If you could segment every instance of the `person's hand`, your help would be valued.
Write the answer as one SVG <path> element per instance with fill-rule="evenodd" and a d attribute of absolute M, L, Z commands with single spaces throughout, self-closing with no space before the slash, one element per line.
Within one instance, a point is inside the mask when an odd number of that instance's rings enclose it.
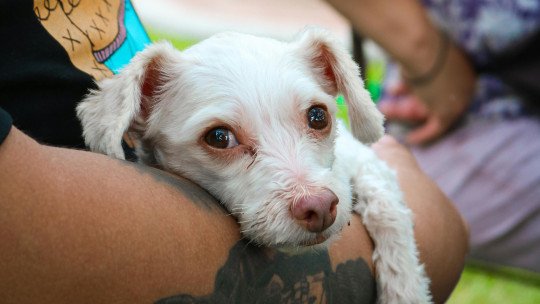
<path fill-rule="evenodd" d="M 444 97 L 440 96 L 428 105 L 417 95 L 409 88 L 405 82 L 401 81 L 388 87 L 386 97 L 381 102 L 379 108 L 388 121 L 397 122 L 405 125 L 410 130 L 405 139 L 408 144 L 423 144 L 434 140 L 441 136 L 462 116 L 466 109 L 466 104 L 455 100 L 453 96 Z"/>
<path fill-rule="evenodd" d="M 387 87 L 386 98 L 381 101 L 380 109 L 388 121 L 397 121 L 403 123 L 412 128 L 405 139 L 408 144 L 426 144 L 444 135 L 465 113 L 471 101 L 476 80 L 474 70 L 464 54 L 452 44 L 447 44 L 448 49 L 437 60 L 442 60 L 436 68 L 432 77 L 419 84 L 409 84 L 404 79 Z M 417 75 L 419 70 L 427 70 L 431 67 L 428 65 L 422 68 L 416 67 L 416 72 L 411 72 L 411 68 L 402 65 L 402 75 Z"/>
<path fill-rule="evenodd" d="M 419 98 L 401 81 L 387 86 L 385 95 L 379 104 L 379 109 L 385 116 L 386 120 L 394 123 L 398 123 L 410 131 L 405 139 L 408 143 L 415 143 L 419 132 L 421 137 L 425 129 L 425 125 L 430 117 L 429 111 Z"/>
<path fill-rule="evenodd" d="M 428 88 L 420 88 L 414 91 L 405 82 L 401 81 L 391 86 L 387 90 L 387 96 L 380 103 L 379 108 L 388 121 L 402 123 L 411 128 L 405 139 L 408 144 L 423 144 L 428 143 L 438 138 L 447 132 L 459 119 L 467 109 L 470 98 L 458 98 L 456 93 L 449 93 L 458 91 L 450 85 L 440 90 Z"/>

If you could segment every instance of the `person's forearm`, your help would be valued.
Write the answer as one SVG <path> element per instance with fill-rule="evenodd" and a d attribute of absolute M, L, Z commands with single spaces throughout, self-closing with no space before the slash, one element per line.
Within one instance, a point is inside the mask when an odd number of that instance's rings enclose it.
<path fill-rule="evenodd" d="M 6 140 L 0 147 L 0 270 L 0 283 L 3 303 L 150 303 L 171 296 L 178 295 L 210 302 L 235 302 L 239 298 L 268 299 L 279 285 L 285 295 L 298 284 L 308 282 L 310 296 L 325 296 L 323 281 L 328 283 L 339 278 L 334 271 L 341 269 L 361 269 L 350 282 L 338 284 L 353 294 L 363 287 L 356 284 L 374 279 L 370 272 L 372 248 L 369 237 L 358 216 L 354 217 L 344 231 L 342 236 L 329 251 L 309 252 L 289 259 L 282 253 L 259 247 L 242 240 L 236 220 L 226 213 L 208 193 L 188 181 L 152 168 L 112 159 L 103 155 L 81 151 L 41 146 L 14 127 Z M 306 258 L 309 270 L 297 268 L 290 264 Z M 213 285 L 217 282 L 227 282 L 227 286 Z"/>
<path fill-rule="evenodd" d="M 42 146 L 14 128 L 0 148 L 0 283 L 3 303 L 120 303 L 151 302 L 176 291 L 182 291 L 189 294 L 211 293 L 216 272 L 225 261 L 229 249 L 239 238 L 236 222 L 222 212 L 211 197 L 188 182 L 157 175 L 126 163 L 93 153 Z"/>
<path fill-rule="evenodd" d="M 220 280 L 234 280 L 235 286 L 251 286 L 252 282 L 275 272 L 277 282 L 271 281 L 255 290 L 236 290 L 262 299 L 277 286 L 282 286 L 285 291 L 299 283 L 290 278 L 314 283 L 310 292 L 326 294 L 319 282 L 336 279 L 340 269 L 352 277 L 334 286 L 343 288 L 345 293 L 359 291 L 358 281 L 372 270 L 372 243 L 358 215 L 353 216 L 350 226 L 346 226 L 340 239 L 333 243 L 328 253 L 321 251 L 298 257 L 299 261 L 307 258 L 312 272 L 298 271 L 290 264 L 296 261 L 270 249 L 258 248 L 242 242 L 236 221 L 220 209 L 208 193 L 188 182 L 144 166 L 136 166 L 93 153 L 41 146 L 15 128 L 0 148 L 0 284 L 3 288 L 2 301 L 7 303 L 112 303 L 150 302 L 178 294 L 211 300 L 214 295 L 227 296 L 223 286 L 213 286 Z M 415 214 L 417 238 L 422 259 L 432 280 L 434 299 L 445 299 L 449 294 L 462 268 L 464 241 L 460 219 L 438 192 L 426 191 L 437 187 L 422 182 L 426 177 L 414 170 L 410 172 L 400 171 L 406 196 Z M 253 265 L 261 276 L 239 275 L 237 271 L 249 271 L 247 265 Z M 350 273 L 350 267 L 366 271 Z"/>
<path fill-rule="evenodd" d="M 421 254 L 422 260 L 425 264 L 428 275 L 432 280 L 431 290 L 434 296 L 435 303 L 444 303 L 458 282 L 465 263 L 465 257 L 468 250 L 468 240 L 464 222 L 457 210 L 444 194 L 440 190 L 437 185 L 418 169 L 403 168 L 397 165 L 398 176 L 407 203 L 415 215 L 415 233 Z"/>
<path fill-rule="evenodd" d="M 465 223 L 455 207 L 434 182 L 420 169 L 411 153 L 390 136 L 386 136 L 373 146 L 379 157 L 386 161 L 390 167 L 396 171 L 407 204 L 414 214 L 415 226 L 415 235 L 421 256 L 421 260 L 425 264 L 427 273 L 432 281 L 431 289 L 435 303 L 444 303 L 452 292 L 460 277 L 465 261 L 465 257 L 468 250 L 468 235 Z"/>
<path fill-rule="evenodd" d="M 412 75 L 420 75 L 429 69 L 430 65 L 434 62 L 439 44 L 438 31 L 432 24 L 420 3 L 416 0 L 401 0 L 397 1 L 381 0 L 326 0 L 332 6 L 349 20 L 352 26 L 364 36 L 373 40 L 384 49 L 391 57 L 397 61 Z"/>
<path fill-rule="evenodd" d="M 366 37 L 375 41 L 398 63 L 405 83 L 410 90 L 427 109 L 426 114 L 419 119 L 407 111 L 400 112 L 399 103 L 391 103 L 383 111 L 389 121 L 393 120 L 408 123 L 415 126 L 407 136 L 407 142 L 414 144 L 425 144 L 445 134 L 459 119 L 467 109 L 472 99 L 476 81 L 475 71 L 465 52 L 453 43 L 449 34 L 443 32 L 432 23 L 427 13 L 418 0 L 401 0 L 397 1 L 381 0 L 326 0 L 351 21 L 352 26 Z M 389 99 L 394 99 L 390 94 L 386 94 Z"/>

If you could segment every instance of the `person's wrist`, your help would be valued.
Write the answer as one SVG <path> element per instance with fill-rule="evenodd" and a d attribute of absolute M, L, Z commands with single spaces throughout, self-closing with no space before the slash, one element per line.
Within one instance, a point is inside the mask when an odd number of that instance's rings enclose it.
<path fill-rule="evenodd" d="M 411 79 L 426 78 L 426 74 L 433 74 L 434 68 L 442 69 L 442 66 L 435 67 L 435 65 L 440 65 L 440 61 L 446 56 L 440 52 L 447 52 L 449 45 L 443 40 L 448 38 L 447 36 L 443 37 L 441 35 L 441 31 L 434 27 L 430 26 L 426 26 L 423 30 L 417 32 L 410 38 L 410 42 L 403 53 L 403 56 L 398 61 L 400 65 L 402 75 L 404 79 Z"/>
<path fill-rule="evenodd" d="M 409 74 L 402 72 L 402 77 L 405 82 L 409 85 L 415 87 L 425 85 L 429 83 L 435 79 L 443 70 L 449 55 L 449 50 L 451 46 L 449 37 L 443 30 L 439 30 L 439 45 L 433 61 L 428 69 L 421 73 L 415 74 Z"/>

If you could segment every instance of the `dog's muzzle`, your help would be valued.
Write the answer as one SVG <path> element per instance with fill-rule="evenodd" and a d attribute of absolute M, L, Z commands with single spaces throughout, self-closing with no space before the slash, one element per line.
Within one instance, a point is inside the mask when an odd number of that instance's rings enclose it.
<path fill-rule="evenodd" d="M 333 192 L 327 189 L 323 189 L 322 191 L 314 195 L 304 196 L 292 205 L 291 210 L 292 215 L 298 224 L 307 230 L 314 233 L 319 233 L 325 230 L 333 224 L 335 220 L 337 212 L 337 205 L 339 200 Z"/>

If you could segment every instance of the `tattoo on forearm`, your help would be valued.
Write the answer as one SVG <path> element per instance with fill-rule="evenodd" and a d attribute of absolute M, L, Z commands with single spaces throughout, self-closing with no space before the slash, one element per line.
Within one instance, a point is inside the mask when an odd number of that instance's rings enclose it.
<path fill-rule="evenodd" d="M 290 255 L 271 249 L 252 245 L 246 240 L 238 242 L 230 251 L 228 259 L 224 266 L 219 270 L 214 283 L 214 291 L 210 294 L 198 297 L 187 294 L 176 295 L 159 300 L 155 304 L 206 303 L 342 303 L 374 303 L 376 298 L 376 289 L 374 279 L 365 261 L 360 258 L 337 265 L 336 270 L 332 269 L 330 258 L 327 251 L 312 251 L 297 255 Z M 188 180 L 148 166 L 130 162 L 122 161 L 123 164 L 131 166 L 141 173 L 150 175 L 157 181 L 171 186 L 196 204 L 210 210 L 216 208 L 223 208 L 209 193 Z"/>
<path fill-rule="evenodd" d="M 335 272 L 332 268 L 330 259 L 327 251 L 314 251 L 299 255 L 289 255 L 270 249 L 248 245 L 246 241 L 240 241 L 231 250 L 227 261 L 217 274 L 213 292 L 207 296 L 195 297 L 185 293 L 159 300 L 155 304 L 206 303 L 374 303 L 376 296 L 375 281 L 366 263 L 360 258 L 337 265 Z"/>
<path fill-rule="evenodd" d="M 131 166 L 141 173 L 147 175 L 149 175 L 157 181 L 171 186 L 188 199 L 198 205 L 208 209 L 220 208 L 220 209 L 224 210 L 220 203 L 205 190 L 192 182 L 182 177 L 171 174 L 162 170 L 145 165 L 127 161 L 121 161 L 122 164 Z"/>

